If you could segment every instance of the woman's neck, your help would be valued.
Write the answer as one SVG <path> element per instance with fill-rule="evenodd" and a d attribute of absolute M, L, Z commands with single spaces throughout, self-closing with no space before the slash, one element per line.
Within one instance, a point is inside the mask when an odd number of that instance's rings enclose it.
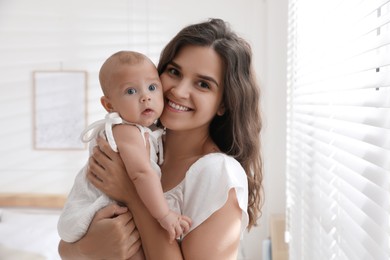
<path fill-rule="evenodd" d="M 161 168 L 163 174 L 162 175 L 161 181 L 164 191 L 169 190 L 178 185 L 184 178 L 186 173 L 193 163 L 194 163 L 201 157 L 210 153 L 219 151 L 217 147 L 212 140 L 207 131 L 202 132 L 200 131 L 190 131 L 180 132 L 168 130 L 166 132 L 164 144 L 164 162 Z"/>
<path fill-rule="evenodd" d="M 205 147 L 209 146 L 212 141 L 207 132 L 191 131 L 177 131 L 167 130 L 166 133 L 164 145 L 165 155 L 164 157 L 171 157 L 176 159 L 174 160 L 184 159 L 201 156 L 207 153 L 205 151 Z"/>

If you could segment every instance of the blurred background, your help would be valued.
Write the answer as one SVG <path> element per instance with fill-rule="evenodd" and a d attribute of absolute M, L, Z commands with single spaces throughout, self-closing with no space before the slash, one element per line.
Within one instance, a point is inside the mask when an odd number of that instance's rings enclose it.
<path fill-rule="evenodd" d="M 120 50 L 129 49 L 145 53 L 157 64 L 162 47 L 184 26 L 214 18 L 221 18 L 252 45 L 255 72 L 261 87 L 261 104 L 264 126 L 261 134 L 264 174 L 265 203 L 257 226 L 243 236 L 238 260 L 318 260 L 390 260 L 390 0 L 239 0 L 188 1 L 168 0 L 115 0 L 111 1 L 97 0 L 0 0 L 0 140 L 0 194 L 41 194 L 66 196 L 72 186 L 75 176 L 87 161 L 88 151 L 78 140 L 79 132 L 88 124 L 102 118 L 106 114 L 99 101 L 102 94 L 98 83 L 98 70 L 108 56 Z M 20 240 L 19 232 L 10 229 L 8 235 L 0 236 L 0 259 L 2 251 L 1 244 L 10 245 L 10 237 Z M 7 217 L 3 211 L 0 235 Z M 55 240 L 52 255 L 56 255 Z M 18 223 L 29 223 L 22 218 Z M 58 259 L 50 256 L 42 259 Z"/>
<path fill-rule="evenodd" d="M 98 100 L 102 94 L 98 82 L 98 72 L 101 65 L 107 57 L 118 50 L 127 49 L 136 50 L 145 53 L 157 64 L 160 52 L 167 42 L 184 26 L 211 18 L 221 18 L 229 22 L 234 30 L 251 44 L 253 50 L 255 70 L 262 89 L 262 105 L 264 120 L 264 129 L 262 134 L 265 169 L 264 183 L 266 191 L 266 203 L 258 226 L 245 236 L 240 254 L 243 259 L 261 259 L 262 241 L 269 236 L 268 218 L 272 213 L 285 213 L 284 165 L 285 157 L 285 122 L 287 1 L 244 0 L 240 1 L 227 0 L 205 1 L 147 0 L 143 1 L 127 0 L 106 1 L 102 0 L 65 1 L 61 0 L 0 0 L 0 101 L 0 118 L 2 126 L 0 130 L 0 193 L 30 193 L 67 194 L 79 169 L 85 164 L 88 156 L 87 150 L 76 145 L 67 145 L 39 139 L 39 134 L 48 136 L 50 125 L 62 126 L 63 122 L 57 122 L 55 117 L 50 119 L 51 123 L 40 120 L 39 111 L 50 117 L 50 111 L 55 110 L 59 100 L 67 99 L 72 100 L 73 96 L 62 89 L 55 93 L 40 94 L 39 73 L 57 71 L 81 71 L 86 73 L 86 89 L 80 88 L 79 94 L 85 102 L 74 113 L 88 124 L 103 117 L 105 113 Z M 68 141 L 79 136 L 78 126 L 66 121 L 75 127 L 67 132 L 60 127 L 50 130 L 58 133 L 62 136 L 69 134 Z M 42 101 L 50 102 L 54 107 L 39 107 Z M 70 103 L 62 105 L 70 110 L 75 107 Z M 67 116 L 68 109 L 57 110 Z"/>

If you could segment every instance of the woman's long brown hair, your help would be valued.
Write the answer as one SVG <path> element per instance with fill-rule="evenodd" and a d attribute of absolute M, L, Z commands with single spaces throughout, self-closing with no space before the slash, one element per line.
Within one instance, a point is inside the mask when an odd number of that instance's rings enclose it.
<path fill-rule="evenodd" d="M 224 67 L 224 73 L 223 84 L 224 88 L 223 97 L 223 102 L 226 112 L 221 116 L 216 115 L 211 123 L 209 131 L 213 140 L 223 152 L 238 160 L 246 172 L 248 181 L 248 206 L 249 222 L 248 229 L 255 225 L 261 214 L 261 208 L 263 203 L 262 174 L 262 160 L 260 140 L 260 131 L 262 127 L 260 108 L 260 91 L 253 72 L 252 63 L 252 52 L 249 44 L 230 29 L 227 23 L 220 19 L 210 19 L 209 21 L 188 26 L 183 29 L 170 41 L 161 54 L 159 63 L 157 68 L 160 74 L 165 70 L 168 63 L 172 61 L 181 48 L 188 45 L 205 46 L 213 48 L 219 55 L 223 61 Z"/>

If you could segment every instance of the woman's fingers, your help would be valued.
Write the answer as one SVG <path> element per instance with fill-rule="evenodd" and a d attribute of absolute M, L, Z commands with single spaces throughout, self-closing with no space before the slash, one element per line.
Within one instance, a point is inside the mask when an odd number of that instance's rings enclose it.
<path fill-rule="evenodd" d="M 92 157 L 99 166 L 103 168 L 107 168 L 105 167 L 111 162 L 111 158 L 108 157 L 105 152 L 101 150 L 99 146 L 97 146 L 93 148 L 93 150 Z"/>
<path fill-rule="evenodd" d="M 99 181 L 104 182 L 105 173 L 107 172 L 106 170 L 111 168 L 114 167 L 117 162 L 113 162 L 111 158 L 116 156 L 115 155 L 115 151 L 114 153 L 109 146 L 108 145 L 108 150 L 106 143 L 107 143 L 104 139 L 100 138 L 98 140 L 99 146 L 94 147 L 93 152 L 89 160 L 88 165 L 88 173 L 87 177 L 92 183 L 96 177 Z M 113 156 L 112 157 L 111 152 L 113 152 Z"/>
<path fill-rule="evenodd" d="M 86 176 L 89 182 L 98 189 L 100 190 L 102 183 L 102 181 L 92 173 L 88 173 L 87 176 Z"/>
<path fill-rule="evenodd" d="M 127 234 L 126 243 L 124 243 L 128 245 L 127 251 L 127 255 L 133 255 L 140 249 L 141 245 L 141 241 L 139 233 L 135 225 L 131 212 L 130 211 L 125 214 L 119 216 L 117 217 L 121 227 L 123 224 L 124 234 Z"/>
<path fill-rule="evenodd" d="M 97 163 L 93 157 L 90 157 L 88 161 L 88 165 L 86 177 L 95 187 L 99 188 L 103 181 L 101 176 L 105 176 L 104 172 L 104 168 L 99 164 Z"/>
<path fill-rule="evenodd" d="M 143 252 L 138 252 L 138 249 L 139 251 L 142 245 L 141 241 L 140 239 L 135 242 L 136 243 L 131 243 L 129 248 L 128 251 L 128 255 L 132 257 L 134 257 L 134 254 L 141 254 L 143 257 Z M 144 257 L 141 259 L 145 259 Z"/>
<path fill-rule="evenodd" d="M 118 205 L 113 203 L 114 204 L 110 204 L 97 212 L 95 215 L 94 219 L 99 220 L 101 219 L 112 218 L 116 216 L 121 215 L 127 212 L 128 211 L 127 207 L 122 207 Z"/>
<path fill-rule="evenodd" d="M 124 164 L 118 152 L 113 151 L 106 140 L 102 138 L 98 138 L 97 141 L 97 146 L 99 151 L 94 151 L 93 155 L 96 161 L 100 164 L 105 168 L 110 167 L 124 167 Z"/>
<path fill-rule="evenodd" d="M 138 231 L 135 226 L 134 221 L 130 221 L 127 225 L 126 227 L 127 227 L 128 234 L 130 234 L 129 241 L 130 244 L 132 244 L 139 240 L 140 240 L 140 236 Z"/>
<path fill-rule="evenodd" d="M 112 150 L 108 142 L 103 138 L 98 138 L 97 141 L 97 145 L 102 153 L 110 160 L 115 160 L 117 158 L 117 154 L 116 152 Z"/>
<path fill-rule="evenodd" d="M 136 253 L 140 249 L 141 245 L 140 237 L 133 220 L 132 214 L 128 211 L 127 207 L 123 207 L 116 204 L 111 204 L 97 212 L 93 220 L 95 222 L 103 219 L 108 226 L 108 230 L 104 230 L 109 238 L 110 236 L 110 243 L 116 245 L 113 247 L 112 254 L 116 256 L 115 259 L 128 259 Z"/>

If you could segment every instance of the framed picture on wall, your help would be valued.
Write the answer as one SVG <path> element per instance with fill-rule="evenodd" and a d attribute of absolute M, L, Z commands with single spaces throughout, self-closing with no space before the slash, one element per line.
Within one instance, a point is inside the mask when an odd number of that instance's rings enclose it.
<path fill-rule="evenodd" d="M 86 145 L 80 141 L 80 133 L 85 129 L 87 122 L 87 71 L 69 71 L 61 70 L 59 71 L 33 71 L 33 143 L 34 149 L 41 150 L 85 149 Z"/>

